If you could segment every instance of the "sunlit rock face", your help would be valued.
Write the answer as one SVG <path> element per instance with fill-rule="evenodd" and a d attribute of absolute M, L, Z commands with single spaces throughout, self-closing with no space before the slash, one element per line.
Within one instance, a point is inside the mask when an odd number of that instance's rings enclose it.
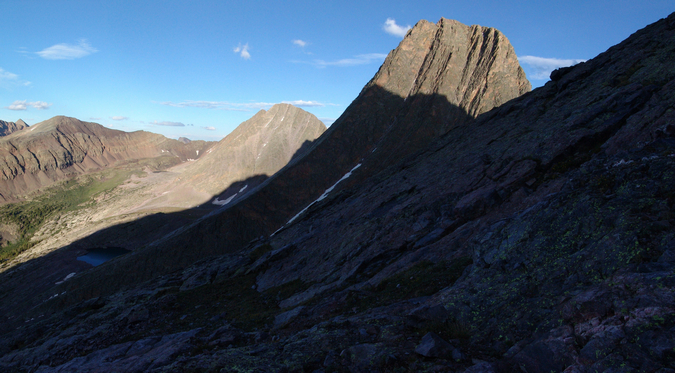
<path fill-rule="evenodd" d="M 261 110 L 248 120 L 242 123 L 232 132 L 203 154 L 201 159 L 182 174 L 181 183 L 189 184 L 196 189 L 216 196 L 233 183 L 242 181 L 242 187 L 246 184 L 249 192 L 265 178 L 259 178 L 246 182 L 250 178 L 261 175 L 268 177 L 274 174 L 287 164 L 292 158 L 302 155 L 312 143 L 316 139 L 326 130 L 326 126 L 314 115 L 289 104 L 276 104 L 268 110 Z"/>

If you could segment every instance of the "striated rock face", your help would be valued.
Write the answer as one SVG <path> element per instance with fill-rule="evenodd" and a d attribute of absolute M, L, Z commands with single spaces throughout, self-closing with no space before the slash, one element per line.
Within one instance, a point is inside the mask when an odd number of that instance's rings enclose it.
<path fill-rule="evenodd" d="M 251 190 L 265 178 L 274 174 L 289 162 L 294 156 L 298 156 L 317 138 L 326 130 L 326 126 L 312 114 L 288 104 L 276 104 L 267 111 L 261 110 L 250 119 L 242 123 L 231 133 L 206 152 L 199 161 L 184 172 L 181 177 L 183 183 L 189 184 L 196 189 L 216 196 L 234 182 L 244 182 L 241 187 Z M 250 177 L 257 175 L 264 177 L 246 182 Z M 227 199 L 232 195 L 223 195 L 220 199 Z"/>
<path fill-rule="evenodd" d="M 28 125 L 22 120 L 20 119 L 16 121 L 18 122 L 7 122 L 0 120 L 0 136 L 5 136 L 28 127 Z"/>
<path fill-rule="evenodd" d="M 212 143 L 197 141 L 186 144 L 159 135 L 141 131 L 130 133 L 109 129 L 95 123 L 82 122 L 74 118 L 58 116 L 33 126 L 28 129 L 0 138 L 0 199 L 11 200 L 66 178 L 145 158 L 167 157 L 167 165 L 198 158 Z"/>

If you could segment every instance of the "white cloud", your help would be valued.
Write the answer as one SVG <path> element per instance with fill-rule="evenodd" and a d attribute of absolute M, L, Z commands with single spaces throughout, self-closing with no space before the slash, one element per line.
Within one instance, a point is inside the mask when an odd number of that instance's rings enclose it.
<path fill-rule="evenodd" d="M 246 44 L 242 46 L 240 45 L 233 49 L 234 53 L 236 53 L 240 54 L 241 57 L 247 60 L 251 58 L 251 56 L 249 52 L 248 53 L 249 46 L 247 42 Z"/>
<path fill-rule="evenodd" d="M 180 122 L 162 121 L 163 122 L 154 121 L 150 123 L 150 124 L 162 126 L 178 127 L 182 127 L 186 126 L 184 123 Z"/>
<path fill-rule="evenodd" d="M 28 86 L 31 84 L 29 81 L 25 81 L 21 80 L 17 74 L 12 73 L 0 68 L 0 86 L 10 86 L 8 85 L 14 86 L 18 85 L 23 86 Z"/>
<path fill-rule="evenodd" d="M 396 36 L 401 37 L 405 37 L 406 33 L 412 28 L 410 25 L 404 26 L 397 25 L 395 20 L 391 18 L 387 18 L 383 26 L 383 30 L 387 33 Z"/>
<path fill-rule="evenodd" d="M 528 66 L 533 72 L 530 77 L 531 79 L 544 80 L 548 80 L 552 71 L 558 68 L 571 66 L 586 61 L 585 59 L 566 59 L 548 58 L 532 56 L 523 56 L 518 58 L 519 62 Z"/>
<path fill-rule="evenodd" d="M 296 40 L 292 40 L 292 43 L 299 46 L 304 48 L 308 43 L 305 41 L 298 39 L 294 39 Z"/>
<path fill-rule="evenodd" d="M 116 121 L 121 121 L 129 119 L 128 117 L 124 116 L 113 116 L 109 118 Z"/>
<path fill-rule="evenodd" d="M 85 39 L 80 39 L 78 45 L 67 44 L 65 43 L 55 45 L 36 53 L 41 57 L 45 59 L 56 60 L 70 60 L 87 56 L 98 51 L 98 50 L 92 47 Z"/>
<path fill-rule="evenodd" d="M 323 68 L 329 66 L 347 67 L 368 64 L 370 63 L 383 61 L 387 56 L 386 54 L 375 53 L 366 54 L 358 55 L 353 58 L 342 59 L 334 61 L 316 60 L 311 62 L 297 61 L 293 62 L 308 63 L 320 68 Z"/>
<path fill-rule="evenodd" d="M 209 126 L 205 126 L 201 128 L 211 131 L 215 131 L 216 129 L 215 127 Z"/>
<path fill-rule="evenodd" d="M 221 101 L 197 101 L 188 100 L 176 103 L 168 101 L 160 102 L 161 105 L 183 108 L 189 107 L 196 108 L 212 109 L 232 111 L 247 111 L 264 109 L 268 109 L 276 103 L 260 102 L 240 103 L 236 103 Z M 296 100 L 294 101 L 281 101 L 285 103 L 300 107 L 313 107 L 338 106 L 335 104 L 327 103 L 323 103 L 315 101 Z"/>
<path fill-rule="evenodd" d="M 295 101 L 285 101 L 281 102 L 284 103 L 299 107 L 324 107 L 327 105 L 316 101 L 311 101 L 297 100 Z"/>
<path fill-rule="evenodd" d="M 88 119 L 93 120 L 100 120 L 103 118 L 97 117 L 91 117 Z"/>
<path fill-rule="evenodd" d="M 12 110 L 20 111 L 29 109 L 27 107 L 32 107 L 39 110 L 46 110 L 53 104 L 40 101 L 30 102 L 25 101 L 27 100 L 16 100 L 9 106 L 5 108 Z"/>

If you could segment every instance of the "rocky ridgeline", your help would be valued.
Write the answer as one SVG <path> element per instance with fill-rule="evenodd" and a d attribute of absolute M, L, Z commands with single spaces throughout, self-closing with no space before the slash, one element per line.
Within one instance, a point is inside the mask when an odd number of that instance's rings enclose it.
<path fill-rule="evenodd" d="M 155 134 L 143 131 L 130 133 L 106 128 L 95 123 L 83 122 L 73 118 L 58 116 L 25 129 L 0 138 L 0 198 L 6 201 L 14 200 L 38 189 L 50 186 L 57 181 L 146 158 L 165 157 L 176 158 L 168 161 L 168 166 L 190 159 L 196 159 L 211 146 L 212 142 L 196 141 L 186 144 Z"/>
<path fill-rule="evenodd" d="M 675 181 L 675 25 L 675 14 L 639 31 L 625 41 L 586 63 L 553 72 L 551 82 L 460 125 L 447 124 L 447 133 L 410 156 L 370 177 L 353 173 L 358 182 L 336 189 L 279 232 L 242 244 L 243 248 L 182 267 L 163 272 L 154 263 L 170 252 L 171 245 L 151 247 L 82 273 L 40 295 L 43 303 L 4 319 L 0 364 L 5 370 L 52 372 L 89 371 L 228 371 L 385 372 L 389 371 L 530 372 L 590 372 L 637 371 L 665 373 L 675 371 L 675 216 L 673 212 Z M 265 232 L 265 228 L 250 228 L 241 222 L 256 218 L 256 204 L 249 203 L 250 210 L 228 208 L 216 219 L 180 232 L 174 239 L 185 251 L 202 250 L 228 237 L 226 229 L 247 229 L 252 233 Z M 312 148 L 312 152 L 285 169 L 299 165 L 340 131 L 331 128 Z M 142 275 L 133 261 L 159 276 Z M 360 96 L 384 94 L 366 87 Z M 342 121 L 356 113 L 356 100 Z M 120 282 L 109 274 L 132 278 Z M 198 256 L 181 254 L 186 262 Z M 244 206 L 255 194 L 235 205 Z M 372 118 L 362 106 L 364 120 Z M 226 215 L 235 210 L 240 219 Z"/>
<path fill-rule="evenodd" d="M 20 119 L 16 122 L 7 122 L 0 120 L 0 136 L 6 136 L 12 133 L 23 129 L 28 128 L 28 125 L 22 120 Z"/>

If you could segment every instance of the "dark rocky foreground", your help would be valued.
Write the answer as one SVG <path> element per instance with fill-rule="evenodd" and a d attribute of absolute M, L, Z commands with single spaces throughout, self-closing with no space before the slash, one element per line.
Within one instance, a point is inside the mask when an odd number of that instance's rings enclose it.
<path fill-rule="evenodd" d="M 0 366 L 3 370 L 51 372 L 113 371 L 393 372 L 402 371 L 526 372 L 675 372 L 675 194 L 675 15 L 670 15 L 586 63 L 553 72 L 551 82 L 473 119 L 466 118 L 418 151 L 367 176 L 346 179 L 341 186 L 271 237 L 266 235 L 239 250 L 207 258 L 140 283 L 127 283 L 124 290 L 95 293 L 95 274 L 124 261 L 114 260 L 53 288 L 43 302 L 3 321 Z"/>

